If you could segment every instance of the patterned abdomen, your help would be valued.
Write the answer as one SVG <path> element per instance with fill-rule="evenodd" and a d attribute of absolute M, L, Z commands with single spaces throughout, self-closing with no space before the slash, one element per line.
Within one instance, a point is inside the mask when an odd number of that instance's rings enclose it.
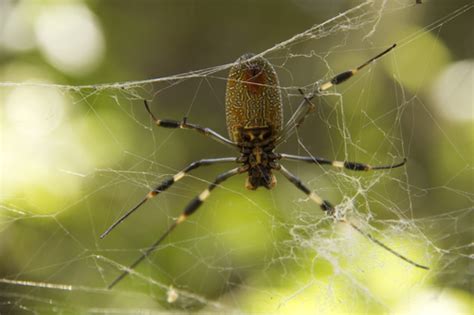
<path fill-rule="evenodd" d="M 238 59 L 236 63 L 230 70 L 227 83 L 226 96 L 226 119 L 229 135 L 232 140 L 238 143 L 242 143 L 242 131 L 249 129 L 265 129 L 270 131 L 270 135 L 275 135 L 281 130 L 283 117 L 282 108 L 282 100 L 277 76 L 273 67 L 265 58 L 261 57 L 250 59 L 255 56 L 252 54 L 245 54 Z"/>

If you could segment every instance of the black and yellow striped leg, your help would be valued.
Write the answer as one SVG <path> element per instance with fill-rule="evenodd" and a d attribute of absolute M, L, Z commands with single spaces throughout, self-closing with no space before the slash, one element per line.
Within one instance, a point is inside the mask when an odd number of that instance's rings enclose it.
<path fill-rule="evenodd" d="M 282 142 L 286 139 L 297 129 L 303 124 L 307 116 L 315 109 L 315 105 L 311 101 L 314 97 L 322 92 L 327 90 L 333 86 L 344 82 L 354 76 L 357 72 L 389 52 L 397 46 L 394 43 L 392 46 L 381 53 L 365 62 L 356 68 L 341 73 L 335 76 L 328 81 L 319 85 L 317 91 L 307 94 L 306 95 L 302 89 L 297 90 L 304 98 L 281 132 L 275 143 L 278 144 Z"/>
<path fill-rule="evenodd" d="M 357 72 L 381 57 L 386 54 L 394 48 L 396 47 L 396 44 L 393 44 L 393 45 L 384 51 L 375 56 L 356 68 L 341 73 L 335 76 L 328 81 L 320 85 L 318 91 L 320 92 L 325 91 L 334 86 L 342 83 L 346 81 L 356 74 Z"/>
<path fill-rule="evenodd" d="M 302 156 L 286 154 L 279 154 L 278 156 L 282 159 L 300 161 L 322 165 L 330 165 L 337 168 L 342 168 L 355 171 L 363 171 L 380 170 L 397 168 L 402 166 L 406 164 L 407 160 L 405 157 L 401 162 L 395 164 L 387 165 L 383 165 L 373 166 L 368 164 L 356 162 L 328 160 L 323 158 L 307 156 Z"/>
<path fill-rule="evenodd" d="M 238 167 L 217 176 L 215 180 L 202 192 L 191 201 L 186 207 L 182 213 L 158 240 L 149 247 L 136 261 L 123 271 L 123 273 L 114 280 L 108 287 L 110 289 L 114 286 L 126 276 L 141 262 L 153 252 L 159 245 L 179 224 L 183 222 L 199 208 L 202 204 L 209 196 L 212 190 L 218 186 L 218 185 L 226 180 L 231 177 L 246 171 L 246 168 L 242 167 Z"/>
<path fill-rule="evenodd" d="M 321 209 L 329 215 L 334 215 L 334 207 L 327 201 L 322 199 L 319 195 L 312 191 L 305 185 L 303 183 L 300 179 L 289 171 L 283 166 L 279 164 L 278 170 L 292 183 L 300 190 L 306 194 L 313 201 L 319 205 Z"/>
<path fill-rule="evenodd" d="M 147 101 L 145 99 L 144 102 L 147 111 L 150 115 L 154 121 L 156 125 L 160 127 L 176 129 L 177 128 L 194 130 L 219 142 L 233 147 L 237 147 L 237 144 L 216 132 L 209 128 L 202 127 L 198 125 L 188 123 L 185 117 L 182 121 L 162 119 L 158 119 L 151 111 Z"/>
<path fill-rule="evenodd" d="M 302 125 L 309 114 L 315 110 L 316 106 L 310 100 L 316 95 L 312 94 L 307 97 L 302 89 L 297 89 L 303 97 L 302 101 L 294 113 L 290 118 L 283 129 L 281 131 L 279 137 L 275 141 L 277 144 L 280 143 L 286 139 L 297 129 Z"/>
<path fill-rule="evenodd" d="M 211 165 L 219 163 L 234 162 L 238 162 L 238 158 L 232 157 L 228 157 L 226 158 L 204 159 L 193 162 L 181 171 L 176 174 L 172 177 L 164 181 L 157 186 L 144 197 L 139 203 L 129 210 L 110 226 L 100 237 L 102 239 L 107 235 L 118 225 L 139 208 L 147 201 L 153 198 L 170 187 L 175 183 L 183 178 L 186 174 L 195 169 L 201 166 Z"/>
<path fill-rule="evenodd" d="M 335 215 L 335 209 L 328 201 L 324 200 L 318 195 L 303 184 L 301 180 L 281 165 L 279 167 L 279 171 L 291 182 L 300 190 L 304 192 L 310 199 L 319 205 L 321 209 L 327 213 L 327 214 L 337 218 Z M 359 233 L 371 241 L 392 254 L 410 264 L 418 268 L 429 270 L 429 267 L 419 264 L 397 252 L 374 237 L 369 233 L 363 231 L 360 227 L 349 221 L 343 218 L 339 219 L 336 219 L 340 222 L 346 223 Z"/>

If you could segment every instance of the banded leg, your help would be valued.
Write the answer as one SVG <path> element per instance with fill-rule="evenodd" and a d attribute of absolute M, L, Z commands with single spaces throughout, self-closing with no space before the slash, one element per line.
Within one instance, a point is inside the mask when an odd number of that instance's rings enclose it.
<path fill-rule="evenodd" d="M 310 190 L 307 186 L 303 184 L 301 180 L 285 168 L 280 165 L 279 171 L 292 183 L 300 190 L 304 192 L 310 199 L 319 205 L 321 209 L 331 216 L 335 217 L 335 209 L 328 201 L 324 200 L 318 195 Z M 369 233 L 365 232 L 358 226 L 351 222 L 344 219 L 338 219 L 338 221 L 345 223 L 352 227 L 356 231 L 371 241 L 392 254 L 410 264 L 418 268 L 429 270 L 429 267 L 419 264 L 397 252 L 374 237 Z"/>
<path fill-rule="evenodd" d="M 181 121 L 162 119 L 158 119 L 152 112 L 149 107 L 148 103 L 145 99 L 144 102 L 147 111 L 150 115 L 154 121 L 156 125 L 161 127 L 168 128 L 176 129 L 177 128 L 194 130 L 219 142 L 233 147 L 237 147 L 237 144 L 216 132 L 209 128 L 202 127 L 198 125 L 188 123 L 186 117 Z"/>
<path fill-rule="evenodd" d="M 298 118 L 295 121 L 295 127 L 296 129 L 300 127 L 304 122 L 306 118 L 311 112 L 315 110 L 316 106 L 311 102 L 311 99 L 315 96 L 313 95 L 307 96 L 305 95 L 303 90 L 302 89 L 298 89 L 299 93 L 302 95 L 303 99 L 303 103 L 306 104 L 307 108 L 305 112 Z M 303 107 L 303 104 L 299 105 Z"/>
<path fill-rule="evenodd" d="M 304 121 L 309 114 L 315 110 L 316 106 L 310 101 L 315 95 L 313 94 L 309 96 L 305 95 L 302 89 L 297 89 L 303 97 L 303 100 L 289 120 L 288 120 L 276 141 L 277 144 L 283 141 L 293 134 L 295 130 L 299 128 L 304 122 Z"/>
<path fill-rule="evenodd" d="M 356 162 L 328 160 L 323 158 L 307 156 L 302 156 L 286 154 L 279 154 L 280 159 L 300 161 L 322 165 L 330 165 L 337 168 L 342 168 L 355 171 L 363 171 L 380 170 L 397 168 L 402 166 L 406 164 L 407 160 L 405 157 L 401 162 L 395 164 L 374 166 L 368 164 Z"/>
<path fill-rule="evenodd" d="M 286 139 L 297 129 L 301 126 L 308 115 L 314 110 L 315 106 L 311 101 L 313 98 L 321 92 L 325 91 L 334 86 L 342 83 L 354 76 L 357 72 L 381 57 L 397 46 L 394 43 L 391 47 L 380 53 L 374 57 L 365 62 L 361 65 L 354 69 L 349 70 L 341 73 L 335 76 L 328 81 L 323 83 L 319 86 L 317 91 L 306 96 L 301 89 L 297 90 L 302 94 L 304 98 L 293 115 L 285 126 L 280 135 L 275 142 L 278 144 L 282 142 Z"/>
<path fill-rule="evenodd" d="M 215 187 L 224 181 L 231 177 L 246 171 L 246 169 L 242 167 L 238 167 L 226 172 L 221 174 L 202 192 L 191 201 L 186 207 L 182 213 L 174 222 L 161 236 L 158 240 L 154 243 L 133 263 L 129 267 L 124 270 L 122 274 L 117 277 L 108 287 L 109 290 L 114 286 L 130 273 L 130 271 L 134 268 L 154 251 L 159 245 L 177 226 L 183 222 L 198 209 L 207 198 Z"/>
<path fill-rule="evenodd" d="M 161 183 L 157 186 L 144 197 L 139 203 L 129 210 L 110 226 L 100 237 L 101 239 L 108 235 L 114 228 L 122 222 L 129 216 L 138 209 L 147 201 L 155 197 L 160 193 L 166 190 L 170 187 L 175 183 L 183 178 L 186 174 L 195 169 L 201 166 L 211 165 L 213 164 L 229 162 L 238 162 L 238 158 L 232 157 L 227 158 L 205 159 L 196 161 L 192 163 L 185 168 L 181 171 L 176 174 L 171 178 L 167 179 Z"/>
<path fill-rule="evenodd" d="M 328 81 L 320 85 L 318 91 L 319 92 L 325 91 L 332 87 L 332 86 L 340 84 L 351 78 L 353 76 L 359 71 L 365 67 L 386 54 L 394 48 L 396 47 L 396 44 L 393 44 L 392 46 L 367 61 L 356 68 L 340 73 L 335 76 Z"/>
<path fill-rule="evenodd" d="M 327 201 L 322 199 L 319 195 L 312 191 L 305 185 L 303 183 L 300 179 L 285 168 L 284 166 L 280 165 L 278 170 L 292 183 L 300 190 L 306 194 L 313 201 L 319 205 L 321 209 L 329 215 L 334 216 L 334 207 Z"/>

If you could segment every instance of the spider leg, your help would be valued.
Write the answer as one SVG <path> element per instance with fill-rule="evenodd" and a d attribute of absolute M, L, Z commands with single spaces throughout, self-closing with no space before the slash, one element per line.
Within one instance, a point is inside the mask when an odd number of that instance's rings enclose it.
<path fill-rule="evenodd" d="M 318 204 L 323 211 L 335 218 L 339 221 L 347 224 L 353 228 L 356 231 L 371 241 L 389 252 L 397 257 L 414 266 L 422 269 L 429 270 L 429 267 L 421 265 L 402 255 L 380 241 L 378 240 L 369 233 L 365 232 L 358 226 L 351 222 L 344 219 L 340 219 L 335 217 L 335 209 L 328 201 L 324 200 L 318 195 L 314 192 L 310 190 L 307 186 L 303 184 L 301 180 L 289 171 L 283 166 L 279 165 L 278 170 L 292 183 L 300 190 L 304 192 L 311 200 Z"/>
<path fill-rule="evenodd" d="M 371 241 L 389 252 L 399 258 L 405 261 L 414 266 L 422 269 L 429 270 L 430 268 L 426 266 L 417 263 L 402 255 L 378 240 L 369 233 L 363 231 L 360 227 L 349 221 L 345 220 L 340 221 L 348 224 L 362 235 L 369 239 Z"/>
<path fill-rule="evenodd" d="M 242 167 L 238 167 L 223 173 L 217 176 L 215 180 L 203 191 L 190 202 L 186 207 L 182 213 L 164 233 L 136 260 L 127 268 L 124 268 L 123 273 L 118 276 L 108 287 L 109 290 L 113 287 L 131 272 L 134 268 L 154 251 L 159 245 L 179 224 L 183 222 L 198 209 L 209 196 L 214 188 L 218 185 L 226 180 L 231 177 L 246 171 L 246 168 Z"/>
<path fill-rule="evenodd" d="M 325 91 L 335 85 L 337 85 L 344 82 L 350 78 L 354 75 L 360 70 L 381 57 L 386 54 L 394 48 L 396 47 L 396 44 L 393 44 L 392 46 L 367 61 L 356 68 L 348 70 L 338 74 L 332 78 L 328 81 L 320 85 L 318 91 L 319 92 Z"/>
<path fill-rule="evenodd" d="M 145 99 L 144 102 L 147 111 L 150 115 L 154 121 L 157 126 L 166 128 L 170 128 L 175 129 L 175 128 L 186 129 L 194 130 L 219 142 L 233 147 L 237 147 L 237 144 L 216 132 L 209 128 L 207 128 L 194 124 L 188 123 L 186 117 L 181 121 L 162 119 L 158 119 L 151 111 L 147 101 Z"/>
<path fill-rule="evenodd" d="M 328 160 L 323 158 L 308 156 L 302 156 L 286 154 L 279 154 L 279 157 L 286 160 L 291 160 L 300 161 L 322 165 L 330 165 L 337 168 L 342 168 L 355 171 L 363 171 L 380 170 L 397 168 L 402 166 L 406 164 L 407 160 L 405 157 L 401 162 L 395 164 L 387 165 L 383 165 L 373 166 L 368 164 L 356 162 Z"/>
<path fill-rule="evenodd" d="M 313 94 L 309 96 L 305 96 L 303 89 L 298 89 L 299 93 L 303 96 L 303 99 L 298 107 L 294 113 L 285 125 L 285 126 L 281 131 L 279 136 L 277 137 L 276 142 L 278 144 L 282 142 L 290 136 L 297 129 L 301 126 L 308 115 L 313 112 L 316 107 L 310 100 L 316 95 Z"/>
<path fill-rule="evenodd" d="M 305 95 L 303 89 L 298 89 L 299 93 L 303 95 L 303 100 L 293 115 L 289 120 L 281 132 L 279 137 L 276 139 L 276 143 L 279 144 L 289 137 L 293 132 L 301 126 L 308 115 L 315 109 L 315 105 L 311 101 L 314 97 L 322 92 L 327 90 L 333 86 L 344 82 L 354 76 L 357 72 L 381 57 L 397 46 L 394 43 L 392 46 L 362 64 L 356 68 L 338 74 L 328 81 L 321 84 L 316 92 L 310 93 L 309 95 Z"/>
<path fill-rule="evenodd" d="M 327 201 L 322 199 L 319 195 L 312 191 L 305 185 L 303 183 L 300 179 L 289 171 L 283 166 L 279 164 L 278 169 L 291 183 L 292 183 L 300 190 L 306 194 L 313 201 L 319 205 L 322 210 L 332 216 L 334 215 L 334 207 Z"/>
<path fill-rule="evenodd" d="M 162 192 L 166 190 L 175 183 L 184 177 L 188 173 L 193 170 L 201 166 L 211 165 L 219 163 L 232 162 L 238 162 L 238 158 L 232 157 L 225 157 L 227 158 L 205 159 L 196 161 L 190 164 L 185 168 L 181 171 L 176 174 L 172 177 L 163 181 L 145 196 L 139 203 L 129 210 L 116 221 L 103 233 L 102 233 L 100 237 L 101 239 L 108 235 L 113 229 L 139 208 L 147 201 L 153 198 Z"/>

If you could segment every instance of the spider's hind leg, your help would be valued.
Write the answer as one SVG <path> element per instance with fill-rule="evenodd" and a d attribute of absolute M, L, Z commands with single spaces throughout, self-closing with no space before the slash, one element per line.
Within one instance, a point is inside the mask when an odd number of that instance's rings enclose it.
<path fill-rule="evenodd" d="M 386 54 L 394 48 L 396 47 L 396 44 L 393 44 L 393 45 L 384 51 L 380 53 L 374 57 L 365 62 L 359 66 L 353 69 L 348 70 L 338 74 L 332 78 L 328 81 L 320 85 L 318 91 L 321 92 L 325 91 L 334 86 L 342 83 L 346 81 L 355 75 L 357 72 L 373 62 Z"/>
<path fill-rule="evenodd" d="M 144 104 L 147 111 L 153 120 L 156 125 L 160 127 L 167 128 L 175 129 L 177 128 L 194 130 L 219 142 L 236 148 L 236 143 L 230 140 L 211 129 L 194 124 L 188 123 L 186 117 L 181 121 L 172 120 L 164 119 L 160 119 L 155 116 L 151 110 L 147 101 L 148 100 L 144 100 Z"/>

